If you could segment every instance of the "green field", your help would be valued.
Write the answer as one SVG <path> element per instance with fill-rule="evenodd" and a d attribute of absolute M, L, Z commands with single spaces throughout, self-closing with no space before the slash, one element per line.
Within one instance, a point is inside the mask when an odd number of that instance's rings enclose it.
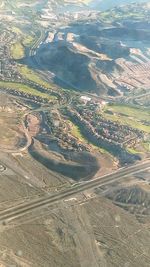
<path fill-rule="evenodd" d="M 137 108 L 125 105 L 119 105 L 113 104 L 115 105 L 108 105 L 105 109 L 105 111 L 103 115 L 106 119 L 114 121 L 118 121 L 119 123 L 124 125 L 128 125 L 136 129 L 141 130 L 147 133 L 150 133 L 150 125 L 147 124 L 150 122 L 150 109 L 146 110 L 145 109 Z M 112 114 L 108 113 L 111 112 L 112 112 Z"/>
<path fill-rule="evenodd" d="M 71 121 L 68 121 L 68 122 L 71 126 L 71 134 L 76 138 L 82 143 L 87 145 L 87 144 L 94 150 L 102 154 L 107 154 L 112 157 L 112 155 L 106 150 L 100 147 L 95 145 L 90 142 L 89 141 L 81 132 L 80 127 Z"/>
<path fill-rule="evenodd" d="M 23 58 L 25 55 L 25 53 L 23 45 L 19 42 L 18 42 L 14 44 L 13 44 L 11 48 L 11 53 L 12 57 L 16 60 Z"/>
<path fill-rule="evenodd" d="M 34 42 L 35 40 L 33 36 L 29 35 L 27 37 L 26 35 L 22 41 L 23 45 L 29 47 L 27 46 L 31 46 Z"/>
<path fill-rule="evenodd" d="M 84 143 L 88 143 L 88 142 L 84 136 L 82 135 L 79 127 L 70 121 L 69 122 L 71 125 L 71 134 L 75 137 L 80 141 Z"/>
<path fill-rule="evenodd" d="M 46 87 L 48 89 L 52 89 L 52 85 L 51 85 L 47 82 L 46 82 L 39 77 L 34 71 L 30 69 L 26 66 L 20 66 L 19 69 L 20 74 L 25 78 L 38 84 L 43 87 Z"/>
<path fill-rule="evenodd" d="M 56 99 L 55 97 L 45 93 L 43 93 L 31 87 L 24 84 L 18 83 L 8 82 L 4 82 L 0 81 L 0 88 L 6 88 L 19 91 L 20 92 L 21 92 L 33 95 L 33 96 L 37 96 L 43 98 L 47 98 L 45 99 L 51 100 Z"/>

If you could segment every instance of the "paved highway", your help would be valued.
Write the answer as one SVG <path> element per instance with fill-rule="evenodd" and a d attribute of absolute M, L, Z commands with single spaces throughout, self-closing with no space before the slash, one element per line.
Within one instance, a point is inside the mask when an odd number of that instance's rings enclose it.
<path fill-rule="evenodd" d="M 75 185 L 63 191 L 58 192 L 52 195 L 48 195 L 35 200 L 31 200 L 30 202 L 21 204 L 10 208 L 0 212 L 0 222 L 2 223 L 6 223 L 10 221 L 18 218 L 28 213 L 30 213 L 34 211 L 34 210 L 41 209 L 45 207 L 73 196 L 86 190 L 95 188 L 101 186 L 116 182 L 131 176 L 132 175 L 136 173 L 150 169 L 150 160 L 148 160 L 141 163 L 125 168 L 120 169 L 116 172 L 111 173 L 111 174 L 100 177 L 97 178 L 97 179 L 84 182 Z"/>

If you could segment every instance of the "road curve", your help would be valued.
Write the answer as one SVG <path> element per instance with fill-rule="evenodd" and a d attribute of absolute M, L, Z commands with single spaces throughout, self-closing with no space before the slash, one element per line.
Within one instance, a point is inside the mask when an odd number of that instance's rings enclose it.
<path fill-rule="evenodd" d="M 30 202 L 24 203 L 10 208 L 0 212 L 0 222 L 2 223 L 16 219 L 28 213 L 30 213 L 35 210 L 40 209 L 55 203 L 63 200 L 69 197 L 73 196 L 86 190 L 96 188 L 96 187 L 106 185 L 115 182 L 119 181 L 134 174 L 145 170 L 150 169 L 150 159 L 139 164 L 133 165 L 129 167 L 120 169 L 117 171 L 107 175 L 98 178 L 94 180 L 87 181 L 82 183 L 80 183 L 72 187 L 54 194 L 45 196 L 35 200 L 31 200 Z"/>

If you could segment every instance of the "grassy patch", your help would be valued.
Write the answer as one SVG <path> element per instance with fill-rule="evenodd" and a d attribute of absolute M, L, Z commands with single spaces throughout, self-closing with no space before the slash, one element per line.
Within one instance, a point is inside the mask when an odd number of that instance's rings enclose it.
<path fill-rule="evenodd" d="M 33 95 L 34 96 L 38 96 L 42 98 L 48 98 L 46 99 L 51 100 L 55 98 L 55 97 L 48 95 L 50 94 L 43 93 L 31 87 L 24 84 L 18 83 L 8 82 L 4 82 L 0 81 L 0 87 L 3 88 L 9 89 L 16 90 L 20 92 L 21 92 Z"/>
<path fill-rule="evenodd" d="M 142 144 L 145 150 L 149 152 L 150 152 L 150 142 L 143 142 Z"/>
<path fill-rule="evenodd" d="M 19 35 L 22 35 L 22 31 L 17 27 L 13 26 L 12 28 L 12 32 L 13 32 Z"/>
<path fill-rule="evenodd" d="M 145 110 L 124 105 L 110 105 L 105 108 L 105 113 L 104 111 L 103 116 L 107 119 L 112 121 L 116 121 L 123 125 L 128 125 L 136 129 L 141 130 L 147 133 L 150 133 L 150 126 L 145 124 L 147 123 L 145 122 L 149 122 L 150 118 L 150 110 Z M 113 113 L 111 114 L 106 112 L 110 111 Z"/>
<path fill-rule="evenodd" d="M 140 153 L 142 152 L 135 150 L 137 149 L 131 148 L 127 148 L 126 150 L 131 154 L 135 155 Z"/>
<path fill-rule="evenodd" d="M 81 132 L 80 127 L 79 127 L 71 121 L 67 121 L 71 124 L 71 134 L 78 139 L 81 143 L 90 145 L 91 146 L 93 150 L 100 152 L 102 154 L 110 154 L 108 155 L 112 156 L 108 151 L 104 149 L 99 147 L 100 146 L 97 146 L 90 142 L 89 141 Z"/>
<path fill-rule="evenodd" d="M 112 111 L 117 113 L 124 114 L 124 115 L 133 117 L 139 120 L 143 120 L 150 121 L 150 110 L 146 110 L 139 108 L 137 108 L 125 105 L 118 105 L 114 104 L 116 105 L 109 105 L 107 108 Z"/>
<path fill-rule="evenodd" d="M 35 41 L 34 37 L 33 37 L 29 35 L 25 37 L 22 42 L 24 46 L 31 46 L 34 42 Z"/>
<path fill-rule="evenodd" d="M 27 79 L 36 83 L 40 85 L 49 89 L 52 89 L 52 86 L 48 83 L 41 79 L 34 71 L 30 69 L 26 66 L 20 66 L 19 69 L 20 74 Z"/>
<path fill-rule="evenodd" d="M 71 133 L 74 137 L 78 138 L 81 142 L 88 143 L 88 142 L 85 138 L 81 133 L 79 127 L 71 122 L 68 123 L 71 123 Z"/>
<path fill-rule="evenodd" d="M 24 57 L 25 55 L 25 53 L 23 45 L 21 43 L 17 42 L 18 43 L 13 44 L 11 48 L 11 54 L 13 58 L 17 60 L 18 59 L 20 59 Z"/>

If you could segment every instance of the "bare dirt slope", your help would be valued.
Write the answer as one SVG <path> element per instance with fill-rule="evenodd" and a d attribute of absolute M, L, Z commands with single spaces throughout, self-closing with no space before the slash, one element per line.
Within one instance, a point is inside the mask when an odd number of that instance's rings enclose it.
<path fill-rule="evenodd" d="M 0 248 L 2 252 L 1 257 L 1 262 L 4 266 L 15 265 L 13 266 L 54 267 L 60 266 L 71 267 L 96 267 L 100 266 L 113 267 L 120 267 L 129 266 L 136 267 L 138 266 L 147 267 L 149 263 L 149 247 L 150 235 L 146 225 L 140 225 L 133 216 L 128 214 L 119 208 L 115 206 L 108 200 L 101 198 L 90 200 L 86 205 L 70 207 L 66 204 L 62 204 L 62 206 L 55 210 L 51 211 L 49 210 L 50 214 L 40 219 L 31 221 L 15 227 L 16 228 L 9 228 L 1 233 L 1 241 Z"/>

